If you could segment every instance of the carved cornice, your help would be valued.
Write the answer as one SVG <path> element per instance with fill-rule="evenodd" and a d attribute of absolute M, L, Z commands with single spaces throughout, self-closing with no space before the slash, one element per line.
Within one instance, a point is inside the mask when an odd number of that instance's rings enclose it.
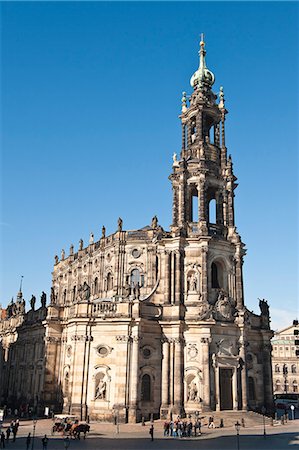
<path fill-rule="evenodd" d="M 76 334 L 71 336 L 71 341 L 83 342 L 92 341 L 93 341 L 93 337 L 89 335 L 80 335 Z"/>

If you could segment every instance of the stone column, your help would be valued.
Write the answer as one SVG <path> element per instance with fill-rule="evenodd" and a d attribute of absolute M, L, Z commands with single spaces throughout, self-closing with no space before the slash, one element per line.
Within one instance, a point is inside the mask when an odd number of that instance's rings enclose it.
<path fill-rule="evenodd" d="M 175 253 L 173 252 L 171 252 L 171 269 L 170 273 L 171 285 L 171 304 L 174 304 L 175 302 Z"/>
<path fill-rule="evenodd" d="M 216 411 L 220 411 L 220 385 L 219 372 L 219 368 L 216 355 L 215 356 L 213 364 L 215 373 L 215 397 L 216 407 Z"/>
<path fill-rule="evenodd" d="M 138 356 L 139 350 L 139 338 L 136 334 L 132 336 L 131 345 L 131 353 L 130 376 L 130 388 L 129 393 L 130 391 L 129 402 L 129 422 L 136 422 L 137 417 L 138 395 L 138 380 L 139 360 Z M 138 332 L 136 329 L 134 333 Z"/>
<path fill-rule="evenodd" d="M 185 173 L 183 173 L 180 178 L 179 191 L 179 197 L 178 201 L 179 205 L 179 225 L 182 226 L 185 222 L 186 215 L 185 210 L 186 207 L 185 202 L 186 201 L 185 197 L 185 188 L 186 180 Z"/>
<path fill-rule="evenodd" d="M 264 405 L 269 412 L 273 407 L 273 391 L 272 376 L 271 353 L 272 348 L 270 343 L 266 341 L 263 345 L 263 375 L 264 397 Z M 264 336 L 266 339 L 268 337 Z"/>
<path fill-rule="evenodd" d="M 166 419 L 168 411 L 169 407 L 169 385 L 170 387 L 169 378 L 169 344 L 168 340 L 164 339 L 162 342 L 162 376 L 161 403 L 162 401 L 161 408 L 161 416 L 165 417 Z"/>
<path fill-rule="evenodd" d="M 225 146 L 225 114 L 226 113 L 222 112 L 221 125 L 221 147 L 224 148 Z"/>
<path fill-rule="evenodd" d="M 187 133 L 188 145 L 188 150 L 190 151 L 191 146 L 192 142 L 191 131 L 191 121 L 189 121 L 188 124 L 188 133 L 187 131 L 188 135 Z"/>
<path fill-rule="evenodd" d="M 201 248 L 202 260 L 202 271 L 201 275 L 202 291 L 202 299 L 204 302 L 208 302 L 208 272 L 207 261 L 208 247 L 203 247 Z"/>
<path fill-rule="evenodd" d="M 170 259 L 170 252 L 167 250 L 165 250 L 164 259 L 165 257 L 165 265 L 164 284 L 165 302 L 168 303 L 172 302 L 171 301 L 170 296 L 170 289 L 169 291 L 170 283 L 170 263 L 169 265 Z"/>
<path fill-rule="evenodd" d="M 201 347 L 202 357 L 203 379 L 203 405 L 204 409 L 210 410 L 211 406 L 210 401 L 210 364 L 209 359 L 210 361 L 209 354 L 209 338 L 201 338 Z"/>
<path fill-rule="evenodd" d="M 238 410 L 238 383 L 237 370 L 237 366 L 235 366 L 233 370 L 232 388 L 233 400 L 233 410 Z"/>
<path fill-rule="evenodd" d="M 174 413 L 180 415 L 182 412 L 182 404 L 183 384 L 183 376 L 182 372 L 183 367 L 182 358 L 182 340 L 179 338 L 175 339 L 174 370 Z"/>
<path fill-rule="evenodd" d="M 240 253 L 241 249 L 237 249 L 237 253 L 235 259 L 236 263 L 235 268 L 236 266 L 236 287 L 237 307 L 238 309 L 242 309 L 244 305 L 243 298 L 243 282 L 242 271 L 243 259 L 241 254 Z"/>
<path fill-rule="evenodd" d="M 173 184 L 172 188 L 173 190 L 173 195 L 172 214 L 172 218 L 173 216 L 172 224 L 173 226 L 177 226 L 178 224 L 178 197 L 177 193 L 178 189 L 178 186 Z"/>
<path fill-rule="evenodd" d="M 178 251 L 175 251 L 175 259 L 176 263 L 175 272 L 175 302 L 177 305 L 180 304 L 181 296 L 181 282 L 180 284 L 181 276 L 181 255 L 180 250 L 176 250 Z"/>
<path fill-rule="evenodd" d="M 170 350 L 169 348 L 170 353 L 170 357 L 169 361 L 170 361 L 169 381 L 169 402 L 172 407 L 173 407 L 174 401 L 174 344 L 173 340 L 170 340 Z"/>
<path fill-rule="evenodd" d="M 182 153 L 183 153 L 185 149 L 186 135 L 186 130 L 185 123 L 182 123 Z"/>
<path fill-rule="evenodd" d="M 242 336 L 240 342 L 241 346 L 240 347 L 240 357 L 242 361 L 241 368 L 241 378 L 242 398 L 242 410 L 247 410 L 248 407 L 247 402 L 247 387 L 246 366 L 246 359 L 245 346 L 244 333 L 244 329 L 243 332 L 241 330 Z"/>

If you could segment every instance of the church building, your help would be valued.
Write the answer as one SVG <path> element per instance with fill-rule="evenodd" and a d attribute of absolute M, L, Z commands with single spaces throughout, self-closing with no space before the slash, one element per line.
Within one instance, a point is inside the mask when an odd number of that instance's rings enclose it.
<path fill-rule="evenodd" d="M 172 222 L 169 231 L 162 229 L 155 215 L 148 226 L 137 230 L 125 230 L 120 217 L 114 234 L 106 235 L 104 226 L 99 241 L 91 234 L 89 244 L 85 247 L 81 239 L 77 252 L 72 245 L 68 257 L 63 250 L 60 258 L 55 258 L 51 300 L 45 320 L 45 366 L 43 399 L 46 405 L 57 409 L 60 405 L 64 412 L 78 415 L 83 419 L 112 420 L 116 413 L 121 421 L 135 422 L 151 416 L 164 418 L 210 411 L 271 409 L 273 398 L 270 340 L 273 334 L 270 328 L 268 303 L 260 300 L 261 315 L 250 312 L 244 303 L 242 266 L 246 250 L 235 225 L 234 198 L 237 185 L 231 156 L 227 154 L 225 135 L 226 110 L 223 88 L 217 96 L 213 91 L 214 75 L 207 67 L 205 45 L 202 37 L 199 54 L 199 66 L 191 78 L 192 93 L 190 97 L 183 93 L 181 115 L 182 139 L 180 155 L 174 154 L 170 180 L 172 187 Z"/>

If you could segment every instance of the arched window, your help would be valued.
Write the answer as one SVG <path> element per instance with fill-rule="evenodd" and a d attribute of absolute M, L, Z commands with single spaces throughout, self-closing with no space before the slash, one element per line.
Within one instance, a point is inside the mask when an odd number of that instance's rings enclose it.
<path fill-rule="evenodd" d="M 293 392 L 296 393 L 298 392 L 298 385 L 296 380 L 294 380 L 293 383 Z"/>
<path fill-rule="evenodd" d="M 143 401 L 151 401 L 151 379 L 149 375 L 148 374 L 144 374 L 142 378 L 141 389 L 141 397 Z"/>
<path fill-rule="evenodd" d="M 155 272 L 156 280 L 158 279 L 159 267 L 159 259 L 157 255 L 156 257 L 156 261 Z"/>
<path fill-rule="evenodd" d="M 189 199 L 189 220 L 192 222 L 198 222 L 199 220 L 199 205 L 198 192 L 197 187 L 193 185 L 190 190 Z"/>
<path fill-rule="evenodd" d="M 216 206 L 216 201 L 215 199 L 211 199 L 209 203 L 209 223 L 214 224 L 216 224 L 216 219 L 217 217 L 216 210 L 217 204 Z"/>
<path fill-rule="evenodd" d="M 275 367 L 275 373 L 279 373 L 280 372 L 280 368 L 278 364 L 276 364 Z"/>
<path fill-rule="evenodd" d="M 292 365 L 291 368 L 291 373 L 296 373 L 296 365 Z"/>
<path fill-rule="evenodd" d="M 275 385 L 275 389 L 278 393 L 281 389 L 281 384 L 279 380 L 276 380 Z"/>
<path fill-rule="evenodd" d="M 65 288 L 63 295 L 63 303 L 65 304 L 66 303 L 67 291 Z"/>
<path fill-rule="evenodd" d="M 113 289 L 113 278 L 111 273 L 109 272 L 107 275 L 107 291 L 109 291 Z"/>
<path fill-rule="evenodd" d="M 192 119 L 191 126 L 191 139 L 192 143 L 195 141 L 196 137 L 196 120 L 194 119 Z"/>
<path fill-rule="evenodd" d="M 220 284 L 220 276 L 219 265 L 213 262 L 211 266 L 211 282 L 212 288 L 218 288 L 222 287 Z"/>
<path fill-rule="evenodd" d="M 249 400 L 255 400 L 255 385 L 253 377 L 249 376 L 248 379 L 248 386 Z"/>
<path fill-rule="evenodd" d="M 94 293 L 95 295 L 98 291 L 98 278 L 96 277 L 94 281 Z"/>
<path fill-rule="evenodd" d="M 137 284 L 141 285 L 141 280 L 140 273 L 138 269 L 133 269 L 131 273 L 130 282 L 131 287 L 137 286 Z"/>
<path fill-rule="evenodd" d="M 73 288 L 73 296 L 72 300 L 75 301 L 76 297 L 76 284 Z"/>

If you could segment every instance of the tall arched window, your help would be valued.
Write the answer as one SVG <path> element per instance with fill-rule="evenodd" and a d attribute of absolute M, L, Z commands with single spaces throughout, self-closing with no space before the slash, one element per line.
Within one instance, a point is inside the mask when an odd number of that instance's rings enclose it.
<path fill-rule="evenodd" d="M 279 373 L 280 372 L 280 368 L 278 364 L 276 364 L 275 367 L 275 373 Z"/>
<path fill-rule="evenodd" d="M 294 380 L 293 383 L 293 392 L 296 393 L 298 392 L 298 385 L 296 380 Z"/>
<path fill-rule="evenodd" d="M 194 119 L 192 119 L 191 126 L 191 139 L 192 143 L 195 141 L 196 137 L 196 120 Z"/>
<path fill-rule="evenodd" d="M 136 269 L 133 269 L 131 273 L 130 280 L 131 287 L 133 287 L 137 285 L 137 284 L 141 285 L 141 279 L 139 270 L 135 268 Z"/>
<path fill-rule="evenodd" d="M 142 378 L 141 389 L 141 397 L 143 401 L 150 401 L 151 399 L 151 379 L 149 375 L 148 374 L 144 374 Z"/>
<path fill-rule="evenodd" d="M 94 294 L 97 294 L 98 290 L 98 278 L 96 277 L 94 281 Z"/>
<path fill-rule="evenodd" d="M 220 284 L 220 280 L 219 265 L 213 262 L 211 266 L 211 284 L 212 288 L 218 288 L 222 287 Z"/>
<path fill-rule="evenodd" d="M 63 303 L 66 304 L 67 292 L 67 291 L 65 288 L 63 295 Z"/>
<path fill-rule="evenodd" d="M 291 373 L 296 373 L 296 365 L 292 365 L 291 368 Z"/>
<path fill-rule="evenodd" d="M 209 203 L 209 223 L 214 224 L 216 224 L 217 214 L 216 207 L 217 207 L 215 199 L 211 199 Z"/>
<path fill-rule="evenodd" d="M 109 272 L 107 275 L 107 289 L 108 291 L 113 289 L 113 278 L 111 273 Z"/>
<path fill-rule="evenodd" d="M 76 284 L 73 288 L 73 296 L 72 300 L 75 301 L 76 297 Z"/>

